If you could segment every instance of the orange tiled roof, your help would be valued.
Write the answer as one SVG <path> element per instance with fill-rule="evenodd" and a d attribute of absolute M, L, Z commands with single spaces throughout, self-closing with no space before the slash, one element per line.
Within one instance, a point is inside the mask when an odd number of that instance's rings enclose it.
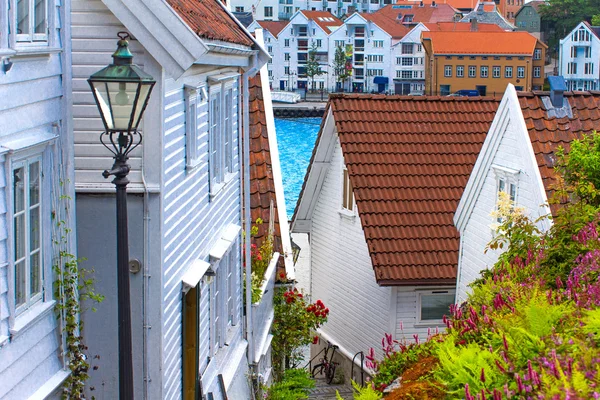
<path fill-rule="evenodd" d="M 419 22 L 452 22 L 454 17 L 457 12 L 453 7 L 448 4 L 438 4 L 434 7 L 427 5 L 423 7 L 419 7 L 419 3 L 403 1 L 405 2 L 398 2 L 394 4 L 388 5 L 375 12 L 374 14 L 381 15 L 391 18 L 394 22 L 399 23 L 398 17 L 399 13 L 403 16 L 408 15 L 413 15 L 411 24 L 415 25 Z"/>
<path fill-rule="evenodd" d="M 395 39 L 400 39 L 406 35 L 410 30 L 408 27 L 382 14 L 370 13 L 361 13 L 360 15 L 367 20 L 372 22 Z"/>
<path fill-rule="evenodd" d="M 380 285 L 439 284 L 451 284 L 455 282 L 459 248 L 459 235 L 453 223 L 454 213 L 499 104 L 499 98 L 461 98 L 453 97 L 358 95 L 331 95 L 329 105 L 333 114 L 345 161 L 351 180 L 360 218 L 377 280 Z"/>
<path fill-rule="evenodd" d="M 288 25 L 289 21 L 257 21 L 259 20 L 255 21 L 265 30 L 269 31 L 274 37 L 277 37 L 280 32 Z"/>
<path fill-rule="evenodd" d="M 589 134 L 600 127 L 600 92 L 565 92 L 565 99 L 569 102 L 572 112 L 572 118 L 565 117 L 561 118 L 549 117 L 542 100 L 542 96 L 548 96 L 548 92 L 536 92 L 532 93 L 518 92 L 519 101 L 543 182 L 550 198 L 552 187 L 555 182 L 554 170 L 553 170 L 555 159 L 554 153 L 560 145 L 568 151 L 571 140 L 579 138 L 584 134 Z"/>
<path fill-rule="evenodd" d="M 315 22 L 324 32 L 328 34 L 332 33 L 336 29 L 329 29 L 343 25 L 343 22 L 331 13 L 326 11 L 314 11 L 302 10 L 301 12 L 306 18 Z"/>
<path fill-rule="evenodd" d="M 424 5 L 430 5 L 434 1 L 438 4 L 448 4 L 454 8 L 464 10 L 468 9 L 470 10 L 474 9 L 478 2 L 478 0 L 427 0 L 423 0 Z M 415 4 L 418 6 L 421 1 L 411 1 L 409 2 Z"/>
<path fill-rule="evenodd" d="M 212 40 L 217 40 L 249 46 L 253 46 L 253 41 L 225 10 L 219 0 L 167 0 L 167 2 L 177 13 L 184 22 L 200 37 Z"/>
<path fill-rule="evenodd" d="M 423 31 L 422 34 L 422 39 L 431 39 L 434 54 L 501 54 L 532 55 L 536 45 L 537 39 L 527 32 L 430 32 Z"/>
<path fill-rule="evenodd" d="M 465 32 L 471 30 L 471 24 L 464 22 L 438 22 L 436 23 L 425 23 L 424 25 L 431 31 L 456 31 Z M 482 23 L 478 23 L 477 27 L 477 31 L 482 32 L 504 32 L 504 30 L 499 26 L 495 24 Z"/>
<path fill-rule="evenodd" d="M 251 218 L 253 222 L 260 218 L 264 221 L 259 227 L 258 234 L 254 237 L 256 245 L 260 247 L 267 234 L 271 217 L 271 202 L 273 206 L 274 228 L 274 251 L 283 254 L 283 250 L 279 222 L 269 143 L 262 89 L 259 73 L 249 80 L 249 116 L 250 138 L 250 192 Z M 279 263 L 284 263 L 281 257 Z"/>

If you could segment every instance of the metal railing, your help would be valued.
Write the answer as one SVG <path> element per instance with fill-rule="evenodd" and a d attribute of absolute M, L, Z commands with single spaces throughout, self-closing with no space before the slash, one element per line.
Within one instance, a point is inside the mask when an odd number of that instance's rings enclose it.
<path fill-rule="evenodd" d="M 362 351 L 358 351 L 354 356 L 352 360 L 351 373 L 351 378 L 354 379 L 354 374 L 355 360 L 358 355 L 360 355 L 361 361 L 360 367 L 361 381 L 361 386 L 364 386 L 364 352 Z"/>

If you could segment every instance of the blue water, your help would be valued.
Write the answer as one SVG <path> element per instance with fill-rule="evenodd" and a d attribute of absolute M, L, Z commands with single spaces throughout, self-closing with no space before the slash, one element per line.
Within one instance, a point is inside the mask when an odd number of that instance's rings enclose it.
<path fill-rule="evenodd" d="M 304 118 L 282 119 L 276 118 L 275 122 L 282 173 L 282 177 L 286 202 L 286 209 L 289 220 L 291 219 L 303 182 L 320 126 L 321 118 Z"/>

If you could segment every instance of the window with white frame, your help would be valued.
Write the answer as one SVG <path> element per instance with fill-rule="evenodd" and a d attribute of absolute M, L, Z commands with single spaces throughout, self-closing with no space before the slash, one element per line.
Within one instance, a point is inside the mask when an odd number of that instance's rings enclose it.
<path fill-rule="evenodd" d="M 512 78 L 513 74 L 513 67 L 509 66 L 506 66 L 505 69 L 505 78 Z"/>
<path fill-rule="evenodd" d="M 525 76 L 525 67 L 521 66 L 520 66 L 518 67 L 517 68 L 517 78 L 524 78 Z"/>
<path fill-rule="evenodd" d="M 464 77 L 464 66 L 456 66 L 456 77 L 460 77 L 460 78 Z"/>
<path fill-rule="evenodd" d="M 384 46 L 384 41 L 382 40 L 374 40 L 373 43 L 374 43 L 374 47 L 377 48 L 383 48 Z"/>
<path fill-rule="evenodd" d="M 476 76 L 476 66 L 469 66 L 468 69 L 468 77 L 471 78 L 475 78 Z"/>
<path fill-rule="evenodd" d="M 444 68 L 444 77 L 452 77 L 452 66 L 450 65 L 446 65 Z"/>
<path fill-rule="evenodd" d="M 209 106 L 210 113 L 209 114 L 209 166 L 211 190 L 224 180 L 222 164 L 222 134 L 221 111 L 222 107 L 221 102 L 221 92 L 220 87 L 211 87 L 210 101 Z"/>
<path fill-rule="evenodd" d="M 504 167 L 496 166 L 492 166 L 496 179 L 496 189 L 497 203 L 501 192 L 507 193 L 511 202 L 516 203 L 517 199 L 518 179 L 520 171 Z M 497 218 L 497 223 L 502 223 L 503 219 L 499 215 Z M 498 209 L 498 202 L 496 205 L 496 209 Z"/>
<path fill-rule="evenodd" d="M 237 113 L 237 105 L 234 98 L 234 86 L 238 81 L 234 79 L 230 79 L 210 87 L 209 104 L 209 170 L 210 188 L 211 194 L 217 193 L 233 171 L 233 150 L 234 132 L 233 127 Z"/>
<path fill-rule="evenodd" d="M 201 155 L 200 150 L 200 144 L 198 138 L 199 133 L 198 126 L 198 121 L 199 115 L 198 113 L 199 105 L 206 102 L 206 89 L 202 87 L 188 87 L 187 85 L 185 90 L 186 96 L 186 168 L 192 169 L 199 164 Z"/>
<path fill-rule="evenodd" d="M 501 67 L 499 66 L 493 66 L 492 69 L 492 74 L 493 78 L 500 78 L 501 76 Z"/>
<path fill-rule="evenodd" d="M 48 11 L 49 7 L 48 0 L 16 0 L 15 18 L 16 36 L 16 41 L 20 43 L 48 42 Z"/>
<path fill-rule="evenodd" d="M 450 314 L 449 307 L 454 304 L 455 296 L 455 290 L 449 289 L 438 289 L 440 290 L 422 291 L 418 291 L 417 324 L 442 324 L 443 316 Z"/>
<path fill-rule="evenodd" d="M 42 246 L 42 217 L 41 210 L 42 206 L 41 183 L 42 157 L 40 155 L 26 159 L 12 162 L 12 203 L 13 249 L 15 314 L 18 315 L 36 303 L 42 300 L 43 291 Z"/>
<path fill-rule="evenodd" d="M 264 9 L 264 14 L 265 18 L 269 18 L 273 17 L 273 7 L 271 6 L 265 6 Z"/>
<path fill-rule="evenodd" d="M 343 177 L 342 200 L 342 209 L 344 210 L 353 211 L 353 205 L 354 201 L 353 192 L 352 186 L 347 168 L 343 167 Z"/>
<path fill-rule="evenodd" d="M 542 51 L 541 49 L 536 49 L 535 48 L 534 53 L 533 59 L 535 60 L 539 60 L 541 59 L 541 55 Z"/>
<path fill-rule="evenodd" d="M 483 78 L 488 78 L 488 73 L 489 67 L 487 66 L 480 66 L 480 77 Z"/>
<path fill-rule="evenodd" d="M 401 48 L 402 54 L 413 54 L 413 43 L 403 43 Z"/>
<path fill-rule="evenodd" d="M 284 47 L 290 47 L 290 39 L 284 39 Z"/>
<path fill-rule="evenodd" d="M 537 66 L 535 67 L 533 67 L 533 77 L 536 78 L 540 78 L 541 76 L 541 67 Z"/>
<path fill-rule="evenodd" d="M 413 64 L 413 58 L 411 57 L 402 57 L 401 65 L 404 66 L 412 66 Z"/>

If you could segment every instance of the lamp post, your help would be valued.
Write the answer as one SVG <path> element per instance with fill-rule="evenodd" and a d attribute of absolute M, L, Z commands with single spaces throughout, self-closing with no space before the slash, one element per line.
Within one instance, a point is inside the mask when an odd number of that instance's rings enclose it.
<path fill-rule="evenodd" d="M 155 82 L 154 78 L 132 63 L 133 57 L 128 48 L 129 33 L 119 32 L 118 48 L 113 55 L 113 63 L 92 75 L 88 80 L 103 122 L 105 130 L 100 136 L 100 142 L 113 154 L 114 163 L 111 169 L 103 172 L 104 179 L 114 175 L 113 183 L 116 187 L 117 248 L 118 326 L 119 376 L 119 399 L 124 400 L 133 399 L 133 378 L 131 320 L 129 274 L 129 259 L 126 188 L 129 181 L 127 177 L 130 170 L 127 157 L 142 141 L 142 135 L 137 129 Z"/>

